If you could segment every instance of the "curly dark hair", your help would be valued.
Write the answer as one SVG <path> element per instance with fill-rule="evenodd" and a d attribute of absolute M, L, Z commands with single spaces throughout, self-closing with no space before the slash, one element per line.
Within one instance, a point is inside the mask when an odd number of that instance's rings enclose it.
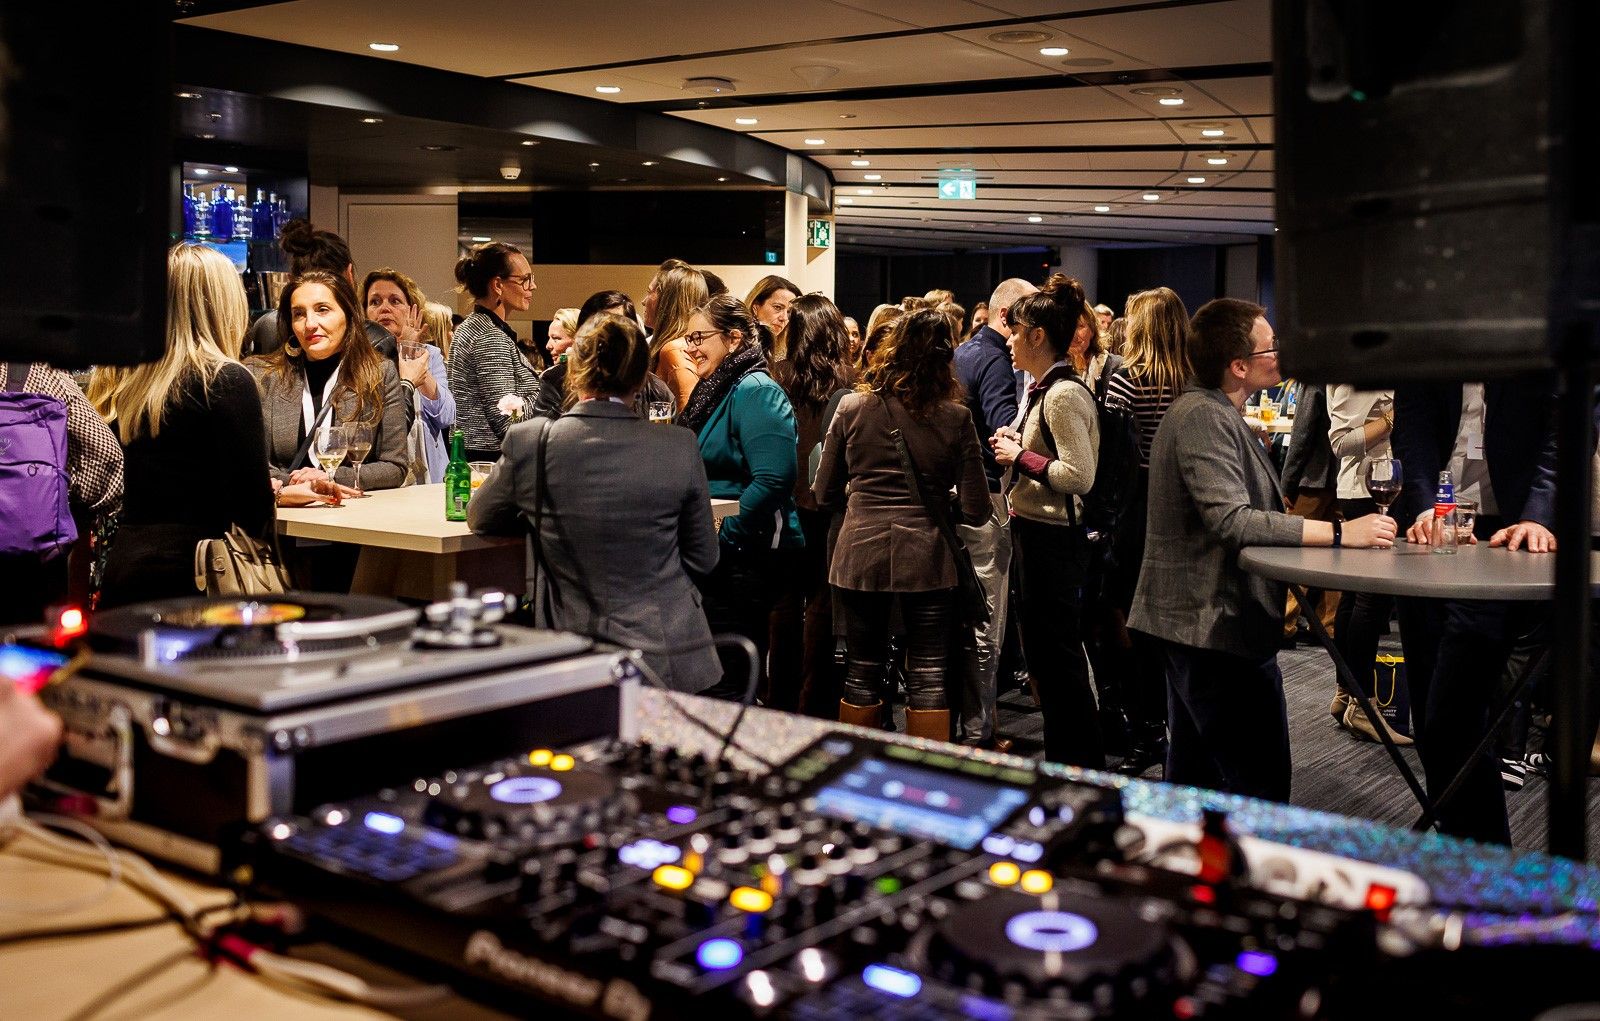
<path fill-rule="evenodd" d="M 835 391 L 851 386 L 852 374 L 849 364 L 849 339 L 842 315 L 835 304 L 825 296 L 812 294 L 796 298 L 790 307 L 786 358 L 772 366 L 772 374 L 794 404 L 824 405 Z"/>
<path fill-rule="evenodd" d="M 909 312 L 896 322 L 891 332 L 874 351 L 856 390 L 896 397 L 915 416 L 922 417 L 941 402 L 962 400 L 963 392 L 952 368 L 955 340 L 950 318 L 933 308 Z"/>

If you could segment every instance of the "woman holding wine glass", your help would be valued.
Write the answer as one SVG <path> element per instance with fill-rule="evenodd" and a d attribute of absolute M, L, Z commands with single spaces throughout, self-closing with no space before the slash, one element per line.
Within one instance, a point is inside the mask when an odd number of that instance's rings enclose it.
<path fill-rule="evenodd" d="M 1391 456 L 1389 438 L 1393 428 L 1393 391 L 1363 391 L 1344 383 L 1328 387 L 1329 439 L 1335 455 L 1341 459 L 1337 485 L 1338 509 L 1346 522 L 1374 512 L 1384 514 L 1399 495 L 1403 477 L 1401 462 Z M 1380 638 L 1386 633 L 1394 607 L 1394 597 L 1375 593 L 1350 593 L 1340 602 L 1335 619 L 1335 646 L 1369 696 L 1372 671 Z M 1366 740 L 1381 740 L 1360 708 L 1342 691 L 1337 691 L 1329 710 L 1340 724 Z M 1397 744 L 1410 744 L 1412 739 L 1390 730 Z"/>

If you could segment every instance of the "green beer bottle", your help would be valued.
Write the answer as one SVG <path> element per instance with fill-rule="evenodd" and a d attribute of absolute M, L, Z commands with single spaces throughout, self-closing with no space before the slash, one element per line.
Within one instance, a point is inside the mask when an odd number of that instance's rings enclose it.
<path fill-rule="evenodd" d="M 471 470 L 465 456 L 463 430 L 456 429 L 452 431 L 450 457 L 444 478 L 446 502 L 445 515 L 447 521 L 466 521 L 467 510 L 471 495 Z"/>

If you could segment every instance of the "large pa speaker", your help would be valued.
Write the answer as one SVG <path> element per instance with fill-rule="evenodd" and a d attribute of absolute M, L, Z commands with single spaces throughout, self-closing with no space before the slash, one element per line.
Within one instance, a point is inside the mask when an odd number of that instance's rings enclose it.
<path fill-rule="evenodd" d="M 49 4 L 8 3 L 0 7 L 0 360 L 47 361 L 64 368 L 101 364 L 132 364 L 159 358 L 164 345 L 165 265 L 171 182 L 170 133 L 171 86 L 170 3 L 105 4 L 76 17 Z"/>
<path fill-rule="evenodd" d="M 1446 0 L 1418 5 L 1375 0 L 1279 0 L 1274 6 L 1278 324 L 1286 370 L 1301 378 L 1378 385 L 1403 380 L 1481 379 L 1550 367 L 1556 340 L 1592 337 L 1600 293 L 1597 199 L 1592 181 L 1597 144 L 1591 120 L 1577 127 L 1574 68 L 1579 46 L 1592 46 L 1600 4 L 1559 0 Z"/>

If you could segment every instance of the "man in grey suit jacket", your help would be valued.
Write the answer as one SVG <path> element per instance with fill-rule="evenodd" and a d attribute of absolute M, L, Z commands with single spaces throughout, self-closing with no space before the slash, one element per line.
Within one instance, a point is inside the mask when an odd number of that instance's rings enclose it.
<path fill-rule="evenodd" d="M 545 453 L 546 493 L 540 534 L 528 540 L 540 543 L 549 576 L 546 590 L 552 626 L 641 650 L 650 666 L 673 689 L 694 692 L 716 683 L 722 672 L 698 592 L 686 572 L 710 573 L 719 555 L 705 471 L 692 431 L 648 423 L 634 414 L 631 392 L 625 399 L 584 399 L 558 419 L 534 418 L 508 428 L 499 462 L 469 503 L 468 523 L 478 534 L 528 534 L 539 486 L 536 446 L 541 432 L 549 431 Z M 530 592 L 536 590 L 530 556 Z"/>
<path fill-rule="evenodd" d="M 1346 523 L 1308 520 L 1286 514 L 1276 468 L 1242 416 L 1246 396 L 1279 382 L 1276 338 L 1259 305 L 1224 297 L 1198 309 L 1189 328 L 1189 352 L 1197 379 L 1164 416 L 1152 445 L 1146 551 L 1128 625 L 1159 640 L 1167 679 L 1170 738 L 1165 780 L 1287 802 L 1291 775 L 1287 720 L 1276 654 L 1285 601 L 1283 585 L 1246 573 L 1236 564 L 1239 551 L 1250 545 L 1388 547 L 1396 534 L 1393 519 L 1372 515 Z"/>

